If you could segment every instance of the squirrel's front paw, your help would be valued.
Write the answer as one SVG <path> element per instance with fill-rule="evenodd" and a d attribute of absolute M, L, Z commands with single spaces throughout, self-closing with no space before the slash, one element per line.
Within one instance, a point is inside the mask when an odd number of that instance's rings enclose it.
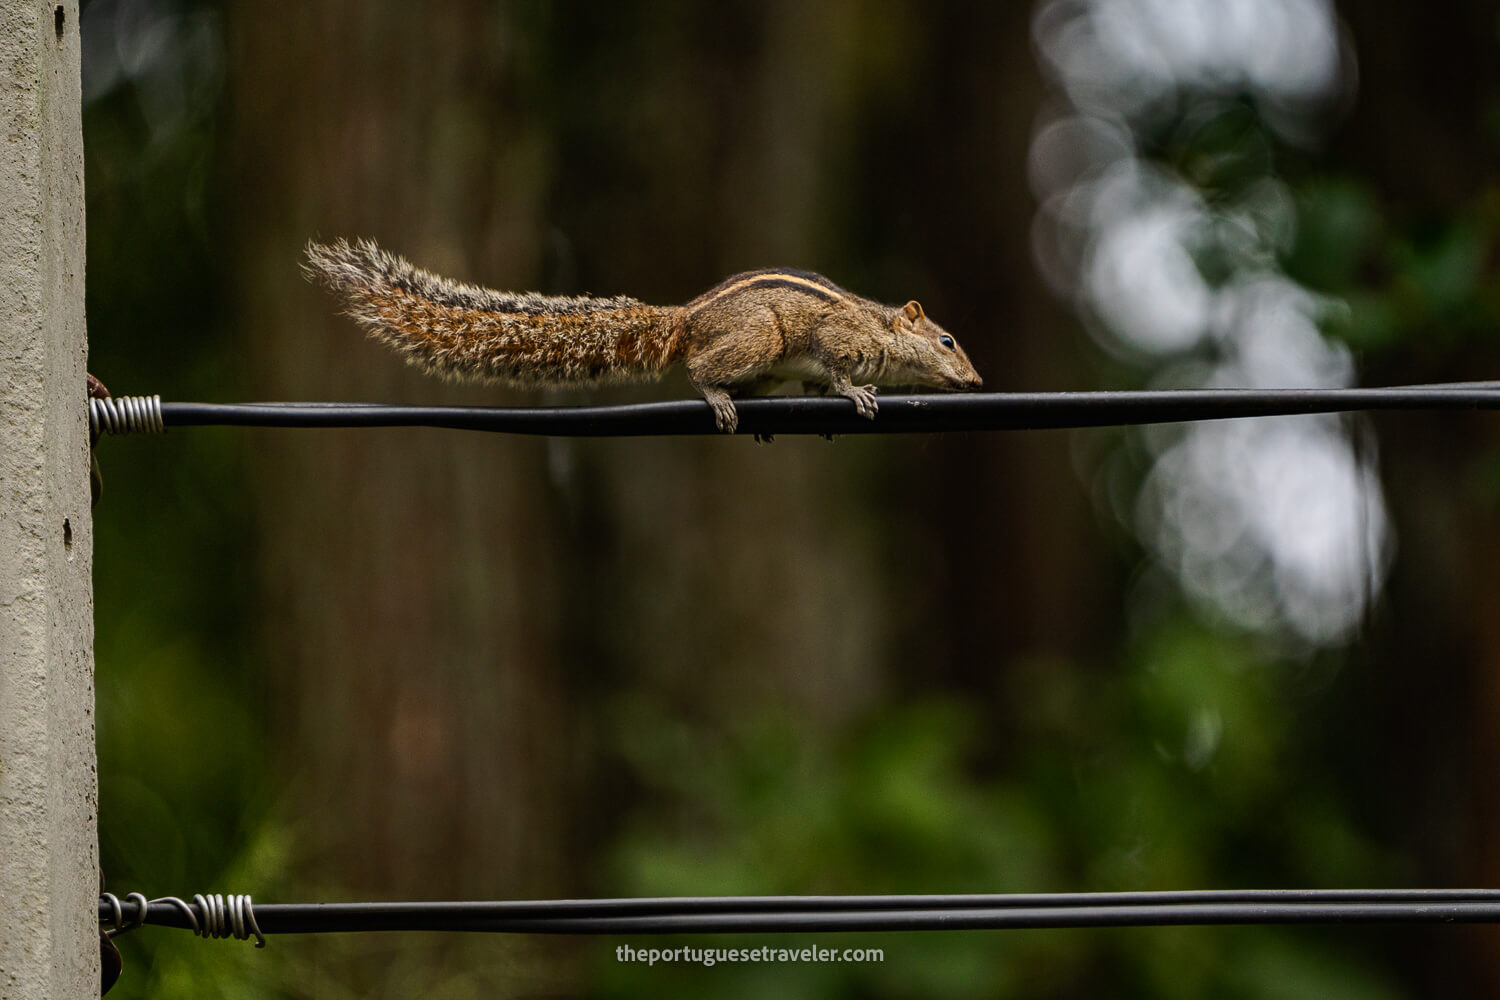
<path fill-rule="evenodd" d="M 716 397 L 709 397 L 708 401 L 713 408 L 716 426 L 719 431 L 732 435 L 737 430 L 738 418 L 736 408 L 727 395 Z"/>
<path fill-rule="evenodd" d="M 843 394 L 854 402 L 858 414 L 871 420 L 875 418 L 878 407 L 875 396 L 877 387 L 873 385 L 851 387 L 853 388 Z"/>

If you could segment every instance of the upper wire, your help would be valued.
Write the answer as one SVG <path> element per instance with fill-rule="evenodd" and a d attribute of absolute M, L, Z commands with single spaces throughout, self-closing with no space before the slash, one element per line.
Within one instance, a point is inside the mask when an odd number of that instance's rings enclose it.
<path fill-rule="evenodd" d="M 848 400 L 837 397 L 750 397 L 736 400 L 740 432 L 762 437 L 779 434 L 865 434 L 1077 428 L 1359 411 L 1500 409 L 1500 382 L 1468 382 L 1443 385 L 1329 389 L 1225 389 L 905 395 L 882 396 L 875 420 L 862 419 Z M 162 403 L 157 396 L 90 400 L 90 417 L 94 431 L 113 434 L 187 426 L 242 426 L 324 428 L 421 426 L 534 435 L 611 437 L 718 434 L 710 406 L 700 399 L 609 405 L 522 407 L 419 406 L 357 402 Z M 121 416 L 140 411 L 139 420 Z"/>

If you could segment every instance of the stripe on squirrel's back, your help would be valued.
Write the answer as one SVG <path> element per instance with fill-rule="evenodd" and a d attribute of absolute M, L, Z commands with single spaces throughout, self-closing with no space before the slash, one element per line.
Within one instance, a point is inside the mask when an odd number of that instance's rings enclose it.
<path fill-rule="evenodd" d="M 848 300 L 851 295 L 822 275 L 802 270 L 777 268 L 745 272 L 731 276 L 688 303 L 686 308 L 691 312 L 696 312 L 731 294 L 755 288 L 780 287 L 802 292 L 828 302 L 839 302 Z"/>
<path fill-rule="evenodd" d="M 762 268 L 730 275 L 709 292 L 717 291 L 723 288 L 747 279 L 761 277 L 778 275 L 802 280 L 819 286 L 835 294 L 848 295 L 846 291 L 826 277 L 816 272 L 794 268 Z"/>
<path fill-rule="evenodd" d="M 844 296 L 821 286 L 814 286 L 801 279 L 773 274 L 768 274 L 740 287 L 756 289 L 774 287 L 786 288 L 807 293 L 825 301 L 834 302 L 843 301 Z"/>

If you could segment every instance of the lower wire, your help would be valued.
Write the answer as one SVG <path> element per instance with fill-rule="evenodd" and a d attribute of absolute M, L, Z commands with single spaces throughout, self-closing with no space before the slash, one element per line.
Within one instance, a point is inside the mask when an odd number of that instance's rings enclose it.
<path fill-rule="evenodd" d="M 636 934 L 902 931 L 1194 925 L 1348 923 L 1500 923 L 1500 889 L 1354 889 L 1350 890 L 1211 890 L 1155 892 L 890 896 L 717 897 L 570 900 L 274 904 L 257 904 L 252 914 L 263 934 L 395 931 L 580 934 Z M 154 901 L 147 905 L 143 923 L 191 928 L 191 914 L 175 903 Z M 120 904 L 131 923 L 143 920 L 134 902 Z M 111 918 L 110 908 L 101 897 L 100 921 Z"/>

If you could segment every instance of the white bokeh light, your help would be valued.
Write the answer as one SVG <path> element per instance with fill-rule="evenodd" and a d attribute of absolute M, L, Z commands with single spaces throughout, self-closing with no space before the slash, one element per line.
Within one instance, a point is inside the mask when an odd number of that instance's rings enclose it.
<path fill-rule="evenodd" d="M 1164 102 L 1175 103 L 1184 92 L 1213 93 L 1248 91 L 1272 103 L 1317 101 L 1338 86 L 1341 51 L 1336 18 L 1327 0 L 1053 0 L 1042 5 L 1034 21 L 1038 49 L 1076 107 L 1083 111 L 1134 114 Z"/>
<path fill-rule="evenodd" d="M 1303 134 L 1308 124 L 1286 110 L 1335 98 L 1343 73 L 1338 22 L 1326 0 L 1050 0 L 1039 7 L 1033 25 L 1039 54 L 1071 105 L 1039 126 L 1032 147 L 1029 177 L 1041 205 L 1032 238 L 1039 266 L 1053 288 L 1072 299 L 1103 347 L 1163 377 L 1210 387 L 1338 387 L 1352 385 L 1356 373 L 1347 349 L 1321 335 L 1319 320 L 1338 305 L 1307 291 L 1281 272 L 1278 261 L 1295 236 L 1296 212 L 1291 193 L 1269 169 L 1225 190 L 1208 191 L 1138 153 L 1151 130 L 1171 121 L 1213 115 L 1230 97 L 1247 98 L 1264 112 L 1260 125 L 1285 137 Z M 1293 635 L 1316 645 L 1338 644 L 1354 633 L 1385 574 L 1391 550 L 1390 529 L 1371 456 L 1355 454 L 1346 423 L 1328 416 L 1201 423 L 1155 436 L 1154 460 L 1128 520 L 1161 564 L 1172 572 L 1195 605 L 1247 628 Z M 1220 262 L 1211 280 L 1199 264 L 1206 254 Z"/>

